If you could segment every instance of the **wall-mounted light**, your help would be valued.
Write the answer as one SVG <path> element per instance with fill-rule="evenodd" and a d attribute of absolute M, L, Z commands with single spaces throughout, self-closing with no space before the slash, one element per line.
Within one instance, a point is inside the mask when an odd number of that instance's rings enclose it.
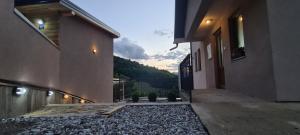
<path fill-rule="evenodd" d="M 53 91 L 47 91 L 47 96 L 51 96 L 55 93 Z"/>
<path fill-rule="evenodd" d="M 97 53 L 97 50 L 96 49 L 92 49 L 92 53 L 95 54 Z"/>
<path fill-rule="evenodd" d="M 66 94 L 64 95 L 64 99 L 68 99 L 70 96 Z"/>
<path fill-rule="evenodd" d="M 45 28 L 45 22 L 41 19 L 37 19 L 37 22 L 39 30 L 44 30 Z"/>
<path fill-rule="evenodd" d="M 239 17 L 239 21 L 242 22 L 243 20 L 243 16 L 241 14 Z"/>
<path fill-rule="evenodd" d="M 18 96 L 26 94 L 27 90 L 27 89 L 22 87 L 18 87 L 16 88 L 15 89 L 14 94 L 18 95 Z"/>
<path fill-rule="evenodd" d="M 208 25 L 210 24 L 214 21 L 212 19 L 208 19 L 204 22 Z"/>
<path fill-rule="evenodd" d="M 85 102 L 85 100 L 81 99 L 80 102 L 82 104 L 86 103 Z"/>
<path fill-rule="evenodd" d="M 74 16 L 77 14 L 73 11 L 71 11 L 71 14 Z"/>

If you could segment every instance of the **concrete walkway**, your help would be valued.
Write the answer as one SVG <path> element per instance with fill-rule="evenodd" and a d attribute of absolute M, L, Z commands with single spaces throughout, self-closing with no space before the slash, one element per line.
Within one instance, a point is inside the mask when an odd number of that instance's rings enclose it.
<path fill-rule="evenodd" d="M 227 90 L 193 90 L 193 101 L 192 106 L 194 110 L 200 117 L 200 118 L 209 131 L 211 135 L 300 135 L 300 103 L 277 103 L 269 102 L 254 98 L 249 97 L 231 92 Z"/>

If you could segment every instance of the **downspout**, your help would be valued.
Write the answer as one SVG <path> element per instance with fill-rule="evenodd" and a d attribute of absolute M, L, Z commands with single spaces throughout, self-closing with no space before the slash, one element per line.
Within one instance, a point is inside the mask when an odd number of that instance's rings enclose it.
<path fill-rule="evenodd" d="M 178 43 L 175 44 L 177 45 L 169 50 L 172 51 L 178 48 Z"/>

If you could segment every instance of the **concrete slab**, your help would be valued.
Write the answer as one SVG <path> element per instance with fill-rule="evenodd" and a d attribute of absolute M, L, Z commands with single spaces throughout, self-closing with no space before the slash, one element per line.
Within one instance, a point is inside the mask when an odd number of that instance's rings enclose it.
<path fill-rule="evenodd" d="M 193 90 L 193 101 L 192 106 L 195 112 L 198 114 L 202 121 L 209 131 L 211 135 L 300 135 L 300 103 L 279 103 L 269 102 L 236 93 L 231 92 L 227 90 Z"/>

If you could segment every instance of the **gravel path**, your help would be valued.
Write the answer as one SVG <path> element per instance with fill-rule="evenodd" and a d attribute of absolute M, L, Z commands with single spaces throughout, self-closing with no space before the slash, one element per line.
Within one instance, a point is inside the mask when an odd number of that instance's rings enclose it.
<path fill-rule="evenodd" d="M 17 118 L 2 120 L 0 123 L 6 125 L 12 123 L 33 123 L 34 126 L 30 127 L 31 128 L 26 127 L 22 130 L 24 131 L 18 134 L 46 134 L 50 135 L 59 134 L 83 134 L 116 135 L 129 135 L 136 134 L 151 135 L 155 134 L 172 135 L 208 135 L 204 129 L 199 119 L 196 114 L 194 114 L 189 105 L 161 105 L 157 106 L 153 105 L 147 105 L 143 106 L 137 105 L 139 106 L 127 106 L 118 111 L 109 118 L 99 115 L 72 116 L 66 117 L 59 117 Z"/>

